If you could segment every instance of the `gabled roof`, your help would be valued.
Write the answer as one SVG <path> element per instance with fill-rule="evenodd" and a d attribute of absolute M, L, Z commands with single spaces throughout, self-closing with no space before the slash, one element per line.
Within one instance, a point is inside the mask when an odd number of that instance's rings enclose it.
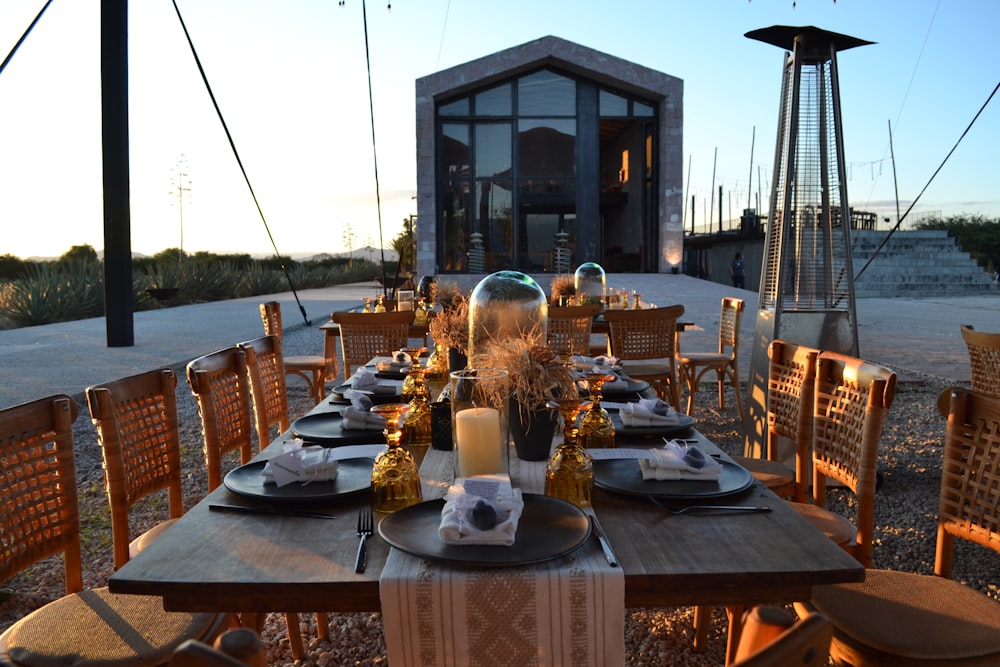
<path fill-rule="evenodd" d="M 680 79 L 593 49 L 553 36 L 547 36 L 417 79 L 416 84 L 417 97 L 428 95 L 434 98 L 457 95 L 470 90 L 484 87 L 495 81 L 510 79 L 522 73 L 550 67 L 597 82 L 621 91 L 650 99 L 657 99 L 679 92 L 683 85 Z"/>

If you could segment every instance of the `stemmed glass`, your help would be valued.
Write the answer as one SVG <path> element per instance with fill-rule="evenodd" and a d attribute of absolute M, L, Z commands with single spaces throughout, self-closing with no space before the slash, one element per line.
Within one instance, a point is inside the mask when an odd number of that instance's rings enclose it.
<path fill-rule="evenodd" d="M 371 488 L 373 510 L 381 512 L 390 513 L 421 502 L 422 498 L 421 484 L 417 466 L 412 456 L 401 444 L 402 431 L 399 427 L 400 416 L 409 410 L 410 406 L 404 403 L 390 403 L 372 406 L 370 412 L 383 416 L 386 422 L 384 433 L 389 448 L 377 456 L 372 469 Z"/>
<path fill-rule="evenodd" d="M 575 424 L 578 414 L 592 406 L 591 400 L 566 398 L 549 400 L 547 407 L 558 410 L 563 418 L 563 441 L 553 453 L 547 465 L 545 479 L 545 495 L 556 497 L 573 503 L 582 508 L 591 506 L 591 494 L 593 483 L 593 467 L 590 458 L 578 443 L 578 434 Z"/>
<path fill-rule="evenodd" d="M 601 405 L 603 384 L 617 379 L 614 374 L 601 371 L 588 371 L 584 376 L 588 383 L 590 396 L 592 404 L 582 417 L 578 432 L 578 440 L 582 448 L 615 448 L 615 430 L 610 415 Z"/>
<path fill-rule="evenodd" d="M 415 374 L 411 373 L 404 379 L 401 389 L 401 398 L 404 402 L 408 402 L 413 398 L 417 388 L 417 378 Z M 411 362 L 410 369 L 419 368 L 420 364 L 419 357 L 428 351 L 426 347 L 408 347 L 401 350 L 410 356 Z M 423 388 L 429 401 L 430 398 L 429 388 L 425 384 Z"/>
<path fill-rule="evenodd" d="M 430 390 L 425 378 L 428 369 L 418 364 L 414 364 L 410 367 L 407 380 L 413 379 L 413 386 L 412 397 L 409 402 L 409 410 L 403 420 L 402 429 L 402 442 L 407 447 L 416 448 L 429 446 L 431 442 Z"/>

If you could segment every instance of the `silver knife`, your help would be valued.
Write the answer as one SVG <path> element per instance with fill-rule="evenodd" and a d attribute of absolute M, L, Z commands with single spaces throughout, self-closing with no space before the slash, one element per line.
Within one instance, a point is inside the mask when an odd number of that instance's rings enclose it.
<path fill-rule="evenodd" d="M 227 511 L 243 513 L 275 515 L 283 516 L 313 518 L 322 519 L 335 519 L 336 516 L 329 514 L 304 511 L 257 507 L 223 504 L 210 504 L 209 509 L 213 511 Z"/>
<path fill-rule="evenodd" d="M 604 555 L 608 563 L 612 567 L 618 567 L 619 564 L 612 550 L 599 521 L 596 516 L 592 515 L 588 518 L 590 518 L 592 529 L 598 540 L 602 549 Z"/>

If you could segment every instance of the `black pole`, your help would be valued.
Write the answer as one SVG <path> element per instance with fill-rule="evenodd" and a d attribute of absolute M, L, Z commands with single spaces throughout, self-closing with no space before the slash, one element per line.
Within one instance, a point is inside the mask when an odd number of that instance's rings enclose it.
<path fill-rule="evenodd" d="M 109 347 L 124 347 L 134 345 L 132 269 L 130 234 L 127 33 L 127 0 L 101 0 L 101 59 L 104 216 L 104 289 L 107 343 Z"/>

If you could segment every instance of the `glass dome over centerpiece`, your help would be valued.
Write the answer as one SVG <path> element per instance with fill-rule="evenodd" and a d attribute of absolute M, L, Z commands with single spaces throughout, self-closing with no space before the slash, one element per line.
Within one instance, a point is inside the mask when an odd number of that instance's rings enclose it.
<path fill-rule="evenodd" d="M 576 270 L 574 276 L 576 297 L 578 305 L 584 305 L 592 303 L 604 303 L 606 292 L 606 275 L 604 269 L 599 264 L 592 262 L 582 263 Z"/>
<path fill-rule="evenodd" d="M 548 308 L 546 294 L 533 278 L 521 272 L 507 270 L 494 273 L 482 279 L 474 289 L 469 299 L 469 344 L 468 357 L 470 367 L 477 367 L 488 360 L 491 342 L 514 336 L 530 336 L 536 338 L 539 345 L 544 345 L 546 341 Z"/>

